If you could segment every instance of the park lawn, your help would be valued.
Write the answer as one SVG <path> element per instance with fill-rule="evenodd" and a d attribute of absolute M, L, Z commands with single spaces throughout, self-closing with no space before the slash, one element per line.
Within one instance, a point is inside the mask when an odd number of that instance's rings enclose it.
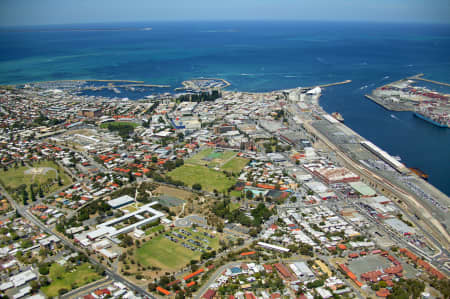
<path fill-rule="evenodd" d="M 145 243 L 139 248 L 136 251 L 136 260 L 146 266 L 157 266 L 163 269 L 177 269 L 182 267 L 194 259 L 199 259 L 201 253 L 196 251 L 194 252 L 184 247 L 179 243 L 175 243 L 169 240 L 162 235 L 153 238 L 149 241 Z"/>
<path fill-rule="evenodd" d="M 229 187 L 233 186 L 236 182 L 235 178 L 230 178 L 221 172 L 213 170 L 203 166 L 195 165 L 186 165 L 186 164 L 182 166 L 175 169 L 168 174 L 172 179 L 181 181 L 187 185 L 190 186 L 197 183 L 201 184 L 203 190 L 211 192 L 215 189 L 220 192 L 226 191 Z"/>
<path fill-rule="evenodd" d="M 59 264 L 55 263 L 51 265 L 49 274 L 51 281 L 52 281 L 50 285 L 41 288 L 41 289 L 47 297 L 57 297 L 59 289 L 66 289 L 69 291 L 73 289 L 77 288 L 89 283 L 97 280 L 101 278 L 101 277 L 92 267 L 89 263 L 85 263 L 79 266 L 72 272 L 66 272 L 64 267 Z"/>
<path fill-rule="evenodd" d="M 3 185 L 12 189 L 16 189 L 18 187 L 23 184 L 27 185 L 27 190 L 30 194 L 30 190 L 29 186 L 34 183 L 41 185 L 45 184 L 49 179 L 57 179 L 57 171 L 58 169 L 61 176 L 61 181 L 64 186 L 59 186 L 57 182 L 49 186 L 48 190 L 43 190 L 45 194 L 47 194 L 57 190 L 72 183 L 71 177 L 67 175 L 61 167 L 52 161 L 42 161 L 40 162 L 36 162 L 29 166 L 28 165 L 15 168 L 13 167 L 8 169 L 6 173 L 3 171 L 1 176 L 1 180 Z M 41 168 L 48 167 L 56 170 L 50 170 L 45 173 L 39 174 L 25 174 L 25 170 L 26 171 L 32 168 Z"/>
<path fill-rule="evenodd" d="M 108 122 L 100 124 L 100 128 L 104 128 L 107 129 L 109 125 L 113 124 L 112 125 L 117 127 L 129 125 L 133 126 L 133 128 L 135 128 L 139 125 L 133 122 L 126 122 L 116 121 L 114 122 Z"/>
<path fill-rule="evenodd" d="M 234 173 L 240 173 L 240 172 L 249 162 L 249 160 L 245 158 L 237 157 L 234 158 L 226 163 L 221 167 L 221 171 L 222 170 Z"/>
<path fill-rule="evenodd" d="M 219 167 L 229 159 L 230 159 L 236 155 L 236 153 L 232 151 L 214 152 L 216 151 L 212 148 L 208 148 L 208 149 L 203 150 L 185 161 L 186 164 L 200 165 L 205 166 L 203 165 L 208 165 L 208 167 Z M 201 160 L 206 157 L 207 157 L 209 156 L 213 159 L 209 161 Z"/>
<path fill-rule="evenodd" d="M 206 149 L 201 151 L 196 154 L 192 157 L 186 160 L 185 163 L 188 164 L 200 165 L 204 165 L 208 163 L 207 161 L 203 161 L 202 159 L 207 156 L 213 153 L 214 149 L 212 148 L 208 148 Z"/>
<path fill-rule="evenodd" d="M 146 235 L 150 235 L 150 234 L 164 230 L 164 225 L 161 224 L 150 228 L 145 231 Z"/>
<path fill-rule="evenodd" d="M 229 206 L 229 208 L 230 212 L 231 212 L 235 210 L 240 208 L 240 206 L 239 202 L 231 202 Z"/>
<path fill-rule="evenodd" d="M 235 197 L 240 197 L 242 196 L 242 192 L 241 191 L 233 190 L 230 192 L 230 196 Z"/>

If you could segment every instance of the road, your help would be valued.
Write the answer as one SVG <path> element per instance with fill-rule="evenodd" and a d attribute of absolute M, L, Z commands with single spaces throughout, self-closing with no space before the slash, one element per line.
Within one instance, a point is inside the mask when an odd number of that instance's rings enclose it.
<path fill-rule="evenodd" d="M 106 287 L 107 286 L 111 284 L 113 282 L 107 277 L 102 279 L 101 279 L 81 287 L 80 287 L 65 294 L 60 297 L 62 299 L 67 299 L 78 298 L 82 296 L 92 292 L 100 288 Z"/>
<path fill-rule="evenodd" d="M 33 215 L 24 207 L 15 202 L 7 192 L 0 185 L 0 190 L 2 194 L 4 194 L 11 204 L 20 215 L 28 220 L 34 224 L 38 227 L 44 232 L 50 235 L 56 236 L 62 243 L 74 251 L 82 254 L 86 253 L 81 249 L 76 246 L 71 242 L 57 234 L 50 229 Z M 111 279 L 115 281 L 121 282 L 134 292 L 148 298 L 156 298 L 145 290 L 138 286 L 130 282 L 108 268 L 91 257 L 87 256 L 89 262 L 93 265 L 100 266 Z"/>

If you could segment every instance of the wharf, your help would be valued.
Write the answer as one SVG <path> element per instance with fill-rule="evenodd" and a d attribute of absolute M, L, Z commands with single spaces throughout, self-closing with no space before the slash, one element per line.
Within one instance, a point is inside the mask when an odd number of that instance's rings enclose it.
<path fill-rule="evenodd" d="M 371 100 L 385 109 L 389 111 L 410 111 L 412 110 L 408 107 L 405 107 L 405 105 L 391 105 L 373 96 L 366 94 L 365 97 Z"/>

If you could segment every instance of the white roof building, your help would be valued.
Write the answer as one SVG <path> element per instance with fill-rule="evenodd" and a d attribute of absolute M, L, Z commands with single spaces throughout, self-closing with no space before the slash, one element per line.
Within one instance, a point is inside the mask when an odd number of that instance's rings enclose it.
<path fill-rule="evenodd" d="M 22 286 L 23 285 L 29 281 L 33 280 L 37 278 L 37 276 L 32 270 L 28 270 L 15 275 L 10 277 L 10 281 L 14 284 L 14 287 Z"/>
<path fill-rule="evenodd" d="M 107 249 L 101 249 L 100 248 L 99 253 L 103 255 L 107 258 L 113 259 L 117 257 L 119 255 L 115 252 L 113 252 Z"/>
<path fill-rule="evenodd" d="M 4 291 L 15 286 L 14 285 L 12 282 L 3 282 L 5 283 L 0 284 L 0 291 Z"/>
<path fill-rule="evenodd" d="M 262 247 L 268 249 L 284 252 L 288 252 L 291 251 L 287 248 L 286 248 L 279 246 L 274 245 L 263 242 L 258 242 L 257 244 Z"/>
<path fill-rule="evenodd" d="M 124 196 L 119 197 L 109 201 L 106 203 L 109 205 L 113 208 L 117 208 L 133 202 L 134 200 L 135 199 L 128 195 L 124 195 Z"/>
<path fill-rule="evenodd" d="M 14 295 L 13 294 L 13 299 L 16 299 L 21 298 L 25 296 L 30 293 L 32 288 L 29 286 L 27 286 L 19 290 L 19 292 Z"/>

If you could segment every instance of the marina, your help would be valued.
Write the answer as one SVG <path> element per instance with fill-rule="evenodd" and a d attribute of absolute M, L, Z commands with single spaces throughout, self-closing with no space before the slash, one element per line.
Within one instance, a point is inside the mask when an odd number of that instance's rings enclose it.
<path fill-rule="evenodd" d="M 176 88 L 175 91 L 180 90 L 193 91 L 195 92 L 212 90 L 217 89 L 222 89 L 231 86 L 231 83 L 224 79 L 216 78 L 198 78 L 200 79 L 195 79 L 187 80 L 182 82 L 183 87 Z"/>

